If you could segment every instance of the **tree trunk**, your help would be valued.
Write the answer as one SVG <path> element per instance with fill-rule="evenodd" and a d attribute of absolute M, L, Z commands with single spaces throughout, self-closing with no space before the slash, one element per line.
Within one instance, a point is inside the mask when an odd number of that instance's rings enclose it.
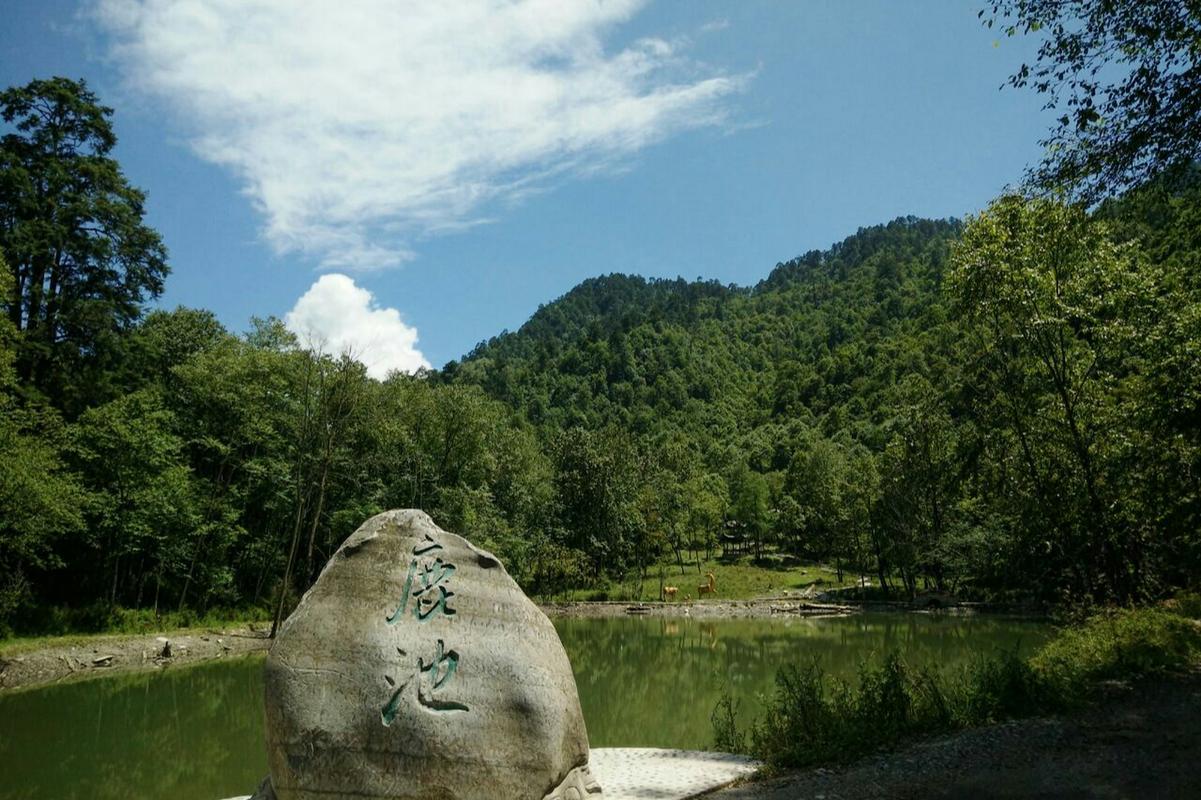
<path fill-rule="evenodd" d="M 118 553 L 114 559 L 113 570 L 113 577 L 109 603 L 110 607 L 115 607 L 116 603 L 115 601 L 117 593 L 120 561 L 120 553 Z"/>
<path fill-rule="evenodd" d="M 293 526 L 290 549 L 285 571 L 279 592 L 278 602 L 269 638 L 274 639 L 281 621 L 291 579 L 291 575 L 296 559 L 303 518 L 303 509 L 304 503 L 298 499 L 296 514 Z"/>
<path fill-rule="evenodd" d="M 311 582 L 313 578 L 313 561 L 315 537 L 322 512 L 329 468 L 329 463 L 327 459 L 323 465 L 319 488 L 317 504 L 313 515 L 308 538 L 306 560 L 306 580 Z"/>
<path fill-rule="evenodd" d="M 135 608 L 140 609 L 141 607 L 147 576 L 144 568 L 145 558 L 144 553 L 140 559 L 137 573 L 138 577 L 138 589 L 134 606 Z"/>
<path fill-rule="evenodd" d="M 182 588 L 179 602 L 177 608 L 177 613 L 181 613 L 185 607 L 186 597 L 202 547 L 206 534 L 202 533 L 198 539 L 192 555 L 187 575 L 185 577 L 185 582 Z"/>

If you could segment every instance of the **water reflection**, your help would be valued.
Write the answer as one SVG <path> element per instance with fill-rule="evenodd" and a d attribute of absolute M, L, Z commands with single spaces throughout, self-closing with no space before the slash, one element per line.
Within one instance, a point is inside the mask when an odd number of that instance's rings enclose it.
<path fill-rule="evenodd" d="M 1015 646 L 1032 647 L 1045 636 L 1045 626 L 1010 621 L 903 615 L 867 615 L 842 619 L 800 620 L 589 619 L 557 621 L 556 626 L 573 663 L 592 746 L 640 746 L 707 747 L 711 742 L 710 713 L 724 682 L 742 699 L 744 716 L 756 713 L 756 696 L 770 690 L 778 666 L 816 656 L 834 673 L 852 677 L 860 661 L 899 648 L 911 662 L 954 666 L 977 654 Z M 0 696 L 0 800 L 214 800 L 251 791 L 265 771 L 260 655 L 184 669 L 88 681 Z"/>
<path fill-rule="evenodd" d="M 880 614 L 833 619 L 739 620 L 653 619 L 644 618 L 560 620 L 556 625 L 571 657 L 592 746 L 643 746 L 708 747 L 713 733 L 709 717 L 724 684 L 740 699 L 744 723 L 760 713 L 760 696 L 770 692 L 779 666 L 817 658 L 830 673 L 853 681 L 860 664 L 896 649 L 910 662 L 954 670 L 969 659 L 1004 649 L 1029 650 L 1046 636 L 1046 626 L 1018 621 L 926 615 Z"/>
<path fill-rule="evenodd" d="M 182 669 L 77 682 L 0 697 L 0 797 L 27 800 L 158 800 L 165 798 L 212 800 L 251 792 L 266 771 L 262 702 L 261 655 Z"/>

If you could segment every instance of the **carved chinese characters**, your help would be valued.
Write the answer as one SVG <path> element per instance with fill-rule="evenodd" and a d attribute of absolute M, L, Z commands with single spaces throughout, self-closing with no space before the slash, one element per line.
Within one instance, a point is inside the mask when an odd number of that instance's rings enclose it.
<path fill-rule="evenodd" d="M 386 619 L 388 625 L 397 624 L 408 612 L 411 599 L 413 616 L 420 622 L 426 622 L 438 614 L 449 617 L 457 612 L 447 604 L 453 594 L 444 583 L 455 573 L 455 566 L 427 554 L 444 549 L 428 534 L 414 548 L 399 605 Z M 467 711 L 467 705 L 433 697 L 453 677 L 458 669 L 459 655 L 454 649 L 446 649 L 444 640 L 437 639 L 435 656 L 427 663 L 419 656 L 417 663 L 417 673 L 398 686 L 393 678 L 385 675 L 388 685 L 397 687 L 380 713 L 384 725 L 391 725 L 400 709 L 400 698 L 411 683 L 415 683 L 417 703 L 434 711 Z M 405 652 L 398 647 L 398 654 L 405 656 Z"/>
<path fill-rule="evenodd" d="M 456 535 L 442 531 L 421 511 L 398 511 L 373 517 L 345 542 L 280 631 L 265 668 L 270 784 L 279 800 L 362 798 L 465 800 L 478 798 L 596 800 L 601 792 L 587 769 L 588 743 L 570 666 L 553 627 L 512 581 L 497 559 Z"/>

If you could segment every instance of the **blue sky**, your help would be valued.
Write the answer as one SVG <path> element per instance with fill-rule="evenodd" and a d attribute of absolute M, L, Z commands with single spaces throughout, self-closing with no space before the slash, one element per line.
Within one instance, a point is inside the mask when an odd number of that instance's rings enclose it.
<path fill-rule="evenodd" d="M 53 75 L 83 77 L 116 113 L 117 155 L 131 181 L 149 192 L 148 220 L 167 240 L 173 271 L 161 304 L 211 308 L 230 329 L 245 330 L 250 316 L 283 315 L 333 346 L 354 346 L 375 368 L 441 365 L 503 329 L 516 329 L 537 308 L 589 276 L 612 272 L 754 284 L 778 262 L 899 215 L 960 216 L 980 209 L 1039 156 L 1038 140 L 1051 121 L 1034 94 L 998 89 L 1007 75 L 1031 56 L 1034 42 L 996 39 L 977 19 L 978 2 L 716 2 L 524 0 L 499 12 L 489 0 L 409 4 L 371 0 L 325 4 L 310 0 L 7 0 L 0 35 L 0 83 L 6 86 Z"/>

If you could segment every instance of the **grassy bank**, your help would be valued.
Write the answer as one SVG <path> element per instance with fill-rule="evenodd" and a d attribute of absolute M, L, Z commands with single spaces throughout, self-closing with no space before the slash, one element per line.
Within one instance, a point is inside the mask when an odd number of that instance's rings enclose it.
<path fill-rule="evenodd" d="M 688 564 L 682 569 L 674 563 L 655 566 L 643 577 L 634 577 L 624 582 L 608 582 L 599 586 L 573 589 L 557 595 L 537 598 L 546 601 L 647 601 L 660 599 L 660 585 L 677 587 L 675 599 L 682 602 L 688 596 L 693 602 L 699 599 L 742 600 L 802 591 L 810 587 L 827 588 L 852 585 L 858 577 L 847 573 L 840 582 L 835 571 L 820 565 L 788 563 L 757 564 L 747 558 L 736 562 L 712 560 Z M 715 593 L 701 595 L 697 587 L 706 583 L 709 572 L 714 575 Z"/>
<path fill-rule="evenodd" d="M 150 611 L 118 608 L 93 608 L 77 610 L 47 609 L 30 629 L 38 633 L 24 633 L 0 639 L 0 655 L 10 655 L 42 648 L 85 643 L 101 637 L 169 633 L 181 631 L 236 628 L 271 621 L 270 611 L 255 607 L 240 609 L 213 609 L 202 615 L 192 611 L 155 613 Z"/>
<path fill-rule="evenodd" d="M 607 582 L 598 586 L 574 589 L 551 596 L 536 596 L 537 601 L 629 601 L 658 600 L 660 596 L 660 568 L 664 585 L 677 587 L 676 601 L 698 600 L 698 585 L 707 582 L 706 574 L 714 573 L 716 594 L 705 594 L 704 598 L 722 600 L 741 600 L 801 591 L 809 587 L 828 588 L 853 584 L 858 579 L 848 573 L 840 583 L 834 570 L 818 565 L 801 565 L 794 563 L 757 564 L 746 558 L 734 563 L 714 560 L 689 564 L 682 570 L 675 563 L 653 568 L 645 577 L 622 582 Z M 79 609 L 51 608 L 40 609 L 6 637 L 0 630 L 0 653 L 31 649 L 40 645 L 75 639 L 82 641 L 98 635 L 159 633 L 196 628 L 224 628 L 271 620 L 271 609 L 255 607 L 230 609 L 219 608 L 200 614 L 190 610 L 156 613 L 148 609 L 137 610 L 98 605 Z"/>
<path fill-rule="evenodd" d="M 1115 611 L 1095 616 L 1079 626 L 1065 629 L 1030 658 L 1022 659 L 1013 654 L 981 659 L 955 675 L 911 667 L 894 653 L 878 666 L 863 666 L 857 686 L 828 678 L 817 662 L 786 667 L 777 674 L 776 689 L 767 713 L 747 731 L 737 728 L 735 703 L 727 695 L 714 710 L 715 745 L 719 750 L 750 753 L 774 770 L 848 761 L 905 739 L 1015 718 L 1070 709 L 1094 697 L 1102 681 L 1131 681 L 1151 675 L 1189 670 L 1201 659 L 1201 625 L 1196 618 L 1196 600 L 1165 608 Z"/>

